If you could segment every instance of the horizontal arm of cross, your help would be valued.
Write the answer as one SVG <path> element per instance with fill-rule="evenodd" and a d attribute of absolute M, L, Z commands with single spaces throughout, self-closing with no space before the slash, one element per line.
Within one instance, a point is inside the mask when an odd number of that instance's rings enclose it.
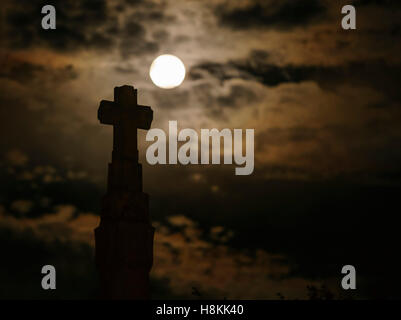
<path fill-rule="evenodd" d="M 146 130 L 150 129 L 151 123 L 153 119 L 153 112 L 151 107 L 147 106 L 137 105 L 135 106 L 123 107 L 116 103 L 111 101 L 102 100 L 99 107 L 98 112 L 98 117 L 99 121 L 103 124 L 116 125 L 121 124 L 124 119 L 129 122 L 134 121 L 137 128 Z"/>

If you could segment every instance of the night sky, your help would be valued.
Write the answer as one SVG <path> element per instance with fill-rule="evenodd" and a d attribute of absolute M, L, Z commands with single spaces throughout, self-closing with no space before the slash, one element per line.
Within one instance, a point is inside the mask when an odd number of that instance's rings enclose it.
<path fill-rule="evenodd" d="M 51 1 L 57 11 L 57 30 L 42 30 L 40 9 L 50 1 L 6 1 L 1 5 L 0 59 L 0 298 L 95 298 L 98 284 L 93 255 L 93 230 L 99 223 L 100 199 L 106 188 L 107 164 L 111 160 L 112 128 L 98 123 L 97 110 L 101 99 L 113 100 L 113 87 L 126 84 L 138 87 L 138 103 L 152 107 L 154 114 L 152 128 L 168 129 L 168 120 L 177 120 L 179 128 L 255 129 L 255 170 L 251 176 L 235 176 L 234 165 L 148 165 L 145 158 L 145 150 L 151 143 L 145 141 L 145 131 L 139 133 L 139 149 L 144 179 L 144 190 L 150 195 L 151 219 L 156 229 L 152 285 L 154 298 L 196 298 L 193 287 L 205 298 L 308 299 L 315 293 L 340 299 L 400 298 L 400 245 L 401 129 L 400 77 L 401 65 L 401 1 L 255 0 L 198 0 L 111 0 Z M 168 90 L 155 87 L 149 76 L 149 66 L 160 54 L 174 54 L 183 61 L 188 74 L 180 87 Z M 57 291 L 42 291 L 40 269 L 44 264 L 53 264 L 57 271 Z M 357 290 L 341 290 L 341 267 L 348 264 L 355 266 L 357 274 Z M 357 30 L 342 30 L 341 7 L 353 3 L 357 12 Z"/>

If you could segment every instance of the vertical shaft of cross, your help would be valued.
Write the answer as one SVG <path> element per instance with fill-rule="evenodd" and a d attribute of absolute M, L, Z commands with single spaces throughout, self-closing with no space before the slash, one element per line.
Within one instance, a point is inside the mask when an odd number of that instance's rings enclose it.
<path fill-rule="evenodd" d="M 149 297 L 149 273 L 153 260 L 153 238 L 154 230 L 149 221 L 149 206 L 148 195 L 142 192 L 142 168 L 138 161 L 137 129 L 149 129 L 153 118 L 153 113 L 150 107 L 137 105 L 137 90 L 130 86 L 115 87 L 114 94 L 114 101 L 101 101 L 98 112 L 98 117 L 101 123 L 113 125 L 113 144 L 112 161 L 109 165 L 107 193 L 102 199 L 101 223 L 95 231 L 96 249 L 96 261 L 100 275 L 101 293 L 102 298 L 111 299 L 145 299 Z"/>
<path fill-rule="evenodd" d="M 140 128 L 140 123 L 134 113 L 142 110 L 135 110 L 142 106 L 137 105 L 137 89 L 127 86 L 123 86 L 114 88 L 114 102 L 119 105 L 123 114 L 118 124 L 114 125 L 113 136 L 113 157 L 127 158 L 138 163 L 137 128 Z M 133 113 L 129 114 L 131 110 Z"/>

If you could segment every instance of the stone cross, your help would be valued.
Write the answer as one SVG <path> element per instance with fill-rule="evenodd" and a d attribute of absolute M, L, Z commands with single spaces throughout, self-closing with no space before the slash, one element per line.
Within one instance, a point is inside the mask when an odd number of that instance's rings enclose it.
<path fill-rule="evenodd" d="M 149 106 L 137 105 L 137 89 L 126 85 L 121 87 L 115 87 L 114 92 L 114 102 L 105 100 L 101 101 L 98 111 L 98 118 L 102 124 L 113 125 L 114 129 L 113 136 L 113 160 L 117 157 L 121 159 L 125 158 L 138 162 L 137 137 L 137 129 L 149 130 L 153 117 L 153 112 Z"/>
<path fill-rule="evenodd" d="M 112 160 L 108 168 L 108 189 L 102 200 L 101 219 L 99 227 L 95 228 L 96 262 L 100 277 L 101 299 L 149 299 L 149 274 L 153 261 L 153 242 L 154 230 L 149 221 L 149 199 L 147 194 L 142 191 L 142 167 L 138 160 L 137 129 L 149 129 L 153 118 L 153 112 L 150 107 L 137 105 L 137 90 L 130 86 L 123 86 L 114 88 L 114 101 L 102 100 L 98 110 L 98 118 L 102 124 L 113 125 L 113 145 Z"/>
<path fill-rule="evenodd" d="M 98 111 L 98 118 L 102 124 L 113 125 L 113 143 L 112 162 L 109 166 L 108 187 L 108 192 L 117 191 L 121 192 L 126 190 L 135 191 L 142 191 L 142 172 L 141 167 L 138 162 L 137 129 L 149 130 L 153 117 L 153 112 L 149 106 L 137 105 L 137 90 L 130 86 L 125 85 L 114 89 L 114 102 L 105 100 L 101 101 Z"/>

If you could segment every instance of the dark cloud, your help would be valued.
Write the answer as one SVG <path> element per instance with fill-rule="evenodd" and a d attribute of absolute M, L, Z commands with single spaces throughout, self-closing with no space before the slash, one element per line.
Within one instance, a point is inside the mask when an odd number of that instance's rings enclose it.
<path fill-rule="evenodd" d="M 279 66 L 268 62 L 269 54 L 264 51 L 259 50 L 255 51 L 252 51 L 248 57 L 241 60 L 233 60 L 226 63 L 221 63 L 207 62 L 201 63 L 192 67 L 189 73 L 190 78 L 194 80 L 206 77 L 205 73 L 210 75 L 222 82 L 232 79 L 256 80 L 268 86 L 276 86 L 282 83 L 291 82 L 299 82 L 311 79 L 313 75 L 317 74 L 320 69 L 322 73 L 329 70 L 336 70 L 333 68 L 327 68 L 316 66 L 308 66 L 304 65 L 298 66 L 294 66 L 290 65 L 286 66 Z"/>
<path fill-rule="evenodd" d="M 159 49 L 159 45 L 155 42 L 146 40 L 146 29 L 140 24 L 134 21 L 128 20 L 125 26 L 121 37 L 121 41 L 119 46 L 122 57 L 125 58 L 134 55 L 138 55 L 148 53 L 156 53 Z"/>
<path fill-rule="evenodd" d="M 25 165 L 19 166 L 8 164 L 0 165 L 0 176 L 3 183 L 0 187 L 0 203 L 9 212 L 18 217 L 22 214 L 25 217 L 36 217 L 51 212 L 56 207 L 67 203 L 72 205 L 82 212 L 99 212 L 99 199 L 102 194 L 102 190 L 95 184 L 87 179 L 87 172 L 65 168 L 58 168 L 54 166 L 46 165 L 35 165 L 34 161 L 29 159 Z M 33 204 L 24 212 L 20 212 L 17 206 L 13 206 L 14 203 L 22 199 Z"/>
<path fill-rule="evenodd" d="M 158 44 L 155 42 L 143 40 L 141 42 L 140 39 L 137 43 L 133 44 L 134 39 L 129 39 L 126 38 L 121 42 L 120 47 L 120 51 L 123 58 L 127 58 L 131 56 L 139 55 L 144 54 L 150 54 L 158 52 L 159 48 Z"/>
<path fill-rule="evenodd" d="M 144 21 L 152 23 L 169 23 L 175 21 L 175 17 L 171 15 L 166 14 L 164 9 L 165 9 L 163 5 L 158 5 L 160 6 L 155 6 L 151 8 L 146 7 L 140 8 L 133 13 L 130 17 L 133 21 Z"/>
<path fill-rule="evenodd" d="M 221 95 L 217 97 L 216 103 L 223 108 L 225 107 L 230 108 L 245 107 L 251 102 L 257 101 L 256 93 L 255 95 L 254 91 L 246 87 L 239 85 L 232 85 L 230 88 L 230 92 L 226 95 Z"/>
<path fill-rule="evenodd" d="M 31 63 L 31 62 L 8 59 L 1 68 L 0 73 L 0 78 L 5 78 L 14 80 L 24 84 L 37 81 L 42 82 L 50 81 L 53 82 L 62 82 L 77 79 L 79 75 L 78 71 L 70 64 L 57 68 L 53 68 L 49 66 L 41 64 Z"/>
<path fill-rule="evenodd" d="M 234 62 L 223 63 L 209 62 L 204 62 L 197 65 L 191 67 L 189 71 L 188 77 L 192 80 L 196 80 L 201 79 L 207 77 L 208 74 L 216 78 L 221 82 L 235 78 L 248 79 L 253 78 L 250 74 L 246 72 L 241 72 Z"/>
<path fill-rule="evenodd" d="M 346 81 L 349 84 L 360 86 L 372 87 L 388 96 L 392 99 L 399 101 L 401 95 L 397 84 L 401 70 L 401 65 L 390 65 L 386 62 L 381 60 L 367 61 L 352 61 L 344 65 L 334 66 L 308 65 L 288 65 L 280 66 L 269 62 L 267 52 L 251 52 L 246 59 L 233 60 L 223 63 L 207 62 L 201 63 L 192 67 L 189 72 L 189 79 L 196 80 L 212 76 L 222 83 L 228 80 L 234 79 L 253 80 L 257 81 L 267 86 L 273 87 L 285 83 L 299 83 L 305 81 L 315 81 L 323 88 L 329 89 L 341 85 Z"/>
<path fill-rule="evenodd" d="M 129 57 L 133 55 L 152 54 L 156 53 L 159 49 L 161 43 L 169 38 L 169 34 L 165 29 L 166 24 L 175 21 L 175 17 L 171 15 L 166 14 L 166 4 L 160 3 L 155 3 L 151 1 L 128 1 L 126 6 L 134 8 L 134 12 L 129 14 L 125 19 L 125 25 L 123 25 L 119 44 L 120 52 L 123 58 Z M 150 40 L 149 34 L 153 35 L 153 40 Z"/>
<path fill-rule="evenodd" d="M 130 1 L 120 4 L 120 9 L 111 6 L 111 3 L 105 0 L 53 1 L 52 5 L 56 7 L 57 26 L 55 30 L 42 30 L 41 25 L 41 9 L 47 2 L 37 0 L 24 3 L 10 3 L 6 8 L 6 29 L 8 37 L 5 41 L 10 48 L 48 47 L 58 51 L 72 51 L 82 49 L 108 50 L 119 46 L 122 57 L 126 57 L 135 54 L 153 53 L 158 50 L 158 43 L 147 40 L 147 31 L 145 25 L 148 22 L 166 23 L 175 19 L 165 14 L 164 6 L 155 4 L 150 1 Z M 127 9 L 134 9 L 134 13 L 124 19 L 120 19 Z"/>
<path fill-rule="evenodd" d="M 157 30 L 152 33 L 152 36 L 154 40 L 159 41 L 164 41 L 169 38 L 170 35 L 169 34 L 167 31 L 160 29 L 162 30 Z"/>
<path fill-rule="evenodd" d="M 101 0 L 61 1 L 57 0 L 52 2 L 56 9 L 57 26 L 56 30 L 43 30 L 41 27 L 41 20 L 43 16 L 40 9 L 48 2 L 42 1 L 32 1 L 21 3 L 13 3 L 8 6 L 6 12 L 8 43 L 11 47 L 18 48 L 24 48 L 46 46 L 56 50 L 74 50 L 83 48 L 106 49 L 111 47 L 114 43 L 114 37 L 113 30 L 116 30 L 118 21 L 116 16 L 110 12 L 106 0 Z"/>
<path fill-rule="evenodd" d="M 139 37 L 143 37 L 145 33 L 145 30 L 143 26 L 134 21 L 127 21 L 129 22 L 125 25 L 124 32 L 124 36 Z"/>
<path fill-rule="evenodd" d="M 296 1 L 287 0 L 283 1 L 251 1 L 248 5 L 235 7 L 233 8 L 229 5 L 222 5 L 217 8 L 216 12 L 221 25 L 230 27 L 236 29 L 263 28 L 271 28 L 288 29 L 299 26 L 304 26 L 309 24 L 318 18 L 324 16 L 326 9 L 319 0 L 298 0 Z"/>
<path fill-rule="evenodd" d="M 221 120 L 226 120 L 229 118 L 227 112 L 229 113 L 231 109 L 240 109 L 249 107 L 260 98 L 251 87 L 242 84 L 234 83 L 228 85 L 228 93 L 222 92 L 218 86 L 217 90 L 210 82 L 194 85 L 193 94 L 204 108 L 207 115 L 213 118 L 217 118 Z"/>

